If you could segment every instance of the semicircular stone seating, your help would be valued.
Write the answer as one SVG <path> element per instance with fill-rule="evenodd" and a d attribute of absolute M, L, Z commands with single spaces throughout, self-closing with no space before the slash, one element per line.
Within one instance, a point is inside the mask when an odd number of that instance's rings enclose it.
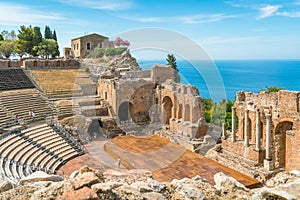
<path fill-rule="evenodd" d="M 8 179 L 11 181 L 16 182 L 20 179 L 30 174 L 36 170 L 41 170 L 53 173 L 57 170 L 60 165 L 77 156 L 83 154 L 82 150 L 78 148 L 78 144 L 74 142 L 75 140 L 69 138 L 72 137 L 62 130 L 58 131 L 58 128 L 53 127 L 43 123 L 24 130 L 19 133 L 12 133 L 6 137 L 0 140 L 0 178 Z M 60 130 L 61 126 L 59 126 Z"/>

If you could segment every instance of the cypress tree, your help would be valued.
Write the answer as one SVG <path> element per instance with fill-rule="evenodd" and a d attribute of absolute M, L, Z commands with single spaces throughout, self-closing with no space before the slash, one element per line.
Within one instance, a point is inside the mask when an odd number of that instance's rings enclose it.
<path fill-rule="evenodd" d="M 49 26 L 45 26 L 45 30 L 44 37 L 46 39 L 52 39 L 52 34 Z"/>

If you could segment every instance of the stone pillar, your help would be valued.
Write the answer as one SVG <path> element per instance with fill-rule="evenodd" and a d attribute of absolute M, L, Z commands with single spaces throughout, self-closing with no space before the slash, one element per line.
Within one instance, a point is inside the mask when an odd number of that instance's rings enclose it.
<path fill-rule="evenodd" d="M 244 146 L 249 146 L 249 132 L 248 134 L 249 126 L 248 128 L 249 124 L 248 121 L 249 121 L 248 117 L 249 111 L 247 110 L 245 110 L 244 126 Z"/>
<path fill-rule="evenodd" d="M 232 142 L 235 142 L 236 140 L 236 132 L 235 134 L 236 130 L 236 108 L 234 107 L 232 107 Z"/>
<path fill-rule="evenodd" d="M 222 123 L 222 139 L 226 139 L 226 127 L 225 123 Z"/>
<path fill-rule="evenodd" d="M 256 151 L 260 151 L 261 149 L 261 127 L 260 116 L 260 112 L 258 108 L 256 111 L 256 145 L 255 149 Z"/>
<path fill-rule="evenodd" d="M 271 133 L 271 114 L 266 114 L 266 155 L 265 159 L 269 161 L 270 161 L 272 157 L 271 156 L 270 147 L 271 149 L 271 136 L 272 138 Z"/>
<path fill-rule="evenodd" d="M 172 114 L 171 112 L 171 118 L 175 119 L 176 118 L 176 114 L 175 107 L 174 104 L 171 110 Z"/>

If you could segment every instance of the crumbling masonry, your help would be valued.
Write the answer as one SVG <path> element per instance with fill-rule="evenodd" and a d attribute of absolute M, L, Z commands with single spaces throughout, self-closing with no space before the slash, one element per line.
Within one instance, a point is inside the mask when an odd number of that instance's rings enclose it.
<path fill-rule="evenodd" d="M 257 94 L 242 91 L 237 93 L 237 98 L 233 108 L 232 106 L 232 128 L 231 135 L 224 139 L 223 138 L 222 145 L 225 150 L 237 154 L 258 164 L 263 164 L 266 169 L 269 170 L 283 168 L 288 171 L 293 170 L 300 170 L 300 120 L 300 100 L 299 102 L 300 92 L 296 92 L 281 90 L 281 91 L 268 94 L 264 92 Z"/>

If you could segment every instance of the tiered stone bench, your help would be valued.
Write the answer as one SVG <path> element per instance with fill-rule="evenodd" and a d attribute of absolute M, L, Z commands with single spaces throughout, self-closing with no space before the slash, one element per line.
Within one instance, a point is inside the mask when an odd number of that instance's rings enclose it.
<path fill-rule="evenodd" d="M 32 118 L 28 116 L 30 110 L 34 112 L 36 116 L 35 115 L 35 119 L 38 119 L 47 116 L 51 115 L 56 112 L 54 108 L 48 100 L 44 97 L 35 89 L 27 89 L 25 90 L 18 90 L 8 91 L 0 93 L 0 107 L 4 108 L 6 110 L 14 116 L 18 115 L 19 119 L 32 120 Z"/>
<path fill-rule="evenodd" d="M 24 130 L 17 133 L 11 133 L 6 137 L 2 138 L 0 141 L 0 176 L 16 182 L 20 179 L 32 173 L 33 170 L 38 169 L 54 173 L 57 168 L 72 158 L 80 154 L 79 150 L 75 149 L 70 142 L 70 140 L 63 137 L 62 133 L 58 134 L 55 129 L 45 123 Z"/>

